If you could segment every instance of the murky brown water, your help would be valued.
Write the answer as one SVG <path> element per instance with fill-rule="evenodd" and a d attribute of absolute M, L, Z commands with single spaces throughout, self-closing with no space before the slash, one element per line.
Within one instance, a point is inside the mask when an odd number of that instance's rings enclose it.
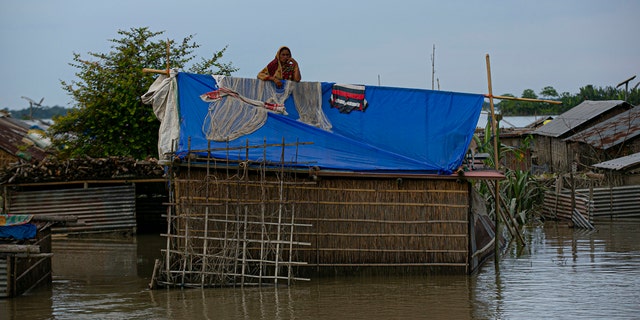
<path fill-rule="evenodd" d="M 497 268 L 490 260 L 478 274 L 470 276 L 418 276 L 321 278 L 287 287 L 163 290 L 147 290 L 154 261 L 165 242 L 158 236 L 141 236 L 129 241 L 54 241 L 54 279 L 51 287 L 41 288 L 17 298 L 0 300 L 0 319 L 368 319 L 640 319 L 640 222 L 629 223 L 599 224 L 596 232 L 576 230 L 551 223 L 526 230 L 527 247 L 521 250 L 512 245 Z"/>

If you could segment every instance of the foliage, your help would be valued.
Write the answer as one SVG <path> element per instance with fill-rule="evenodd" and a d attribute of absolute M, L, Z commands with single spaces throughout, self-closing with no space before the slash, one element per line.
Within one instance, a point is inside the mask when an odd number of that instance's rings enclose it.
<path fill-rule="evenodd" d="M 43 106 L 44 107 L 28 108 L 20 110 L 7 110 L 14 118 L 26 120 L 35 119 L 52 119 L 57 116 L 62 116 L 67 114 L 68 110 L 64 107 L 58 106 L 51 107 Z"/>
<path fill-rule="evenodd" d="M 535 212 L 539 211 L 539 205 L 542 201 L 544 193 L 544 186 L 537 181 L 529 171 L 516 170 L 512 170 L 503 166 L 499 161 L 497 170 L 505 172 L 505 180 L 500 182 L 500 198 L 504 200 L 501 204 L 500 210 L 507 213 L 511 218 L 515 217 L 519 223 L 524 224 L 528 222 Z M 493 146 L 493 137 L 490 121 L 485 128 L 483 137 L 474 134 L 473 138 L 478 147 L 477 151 L 481 153 L 486 153 L 490 155 L 485 161 L 485 165 L 489 167 L 495 168 L 495 158 Z M 527 136 L 519 148 L 514 148 L 503 145 L 498 138 L 498 157 L 503 160 L 505 153 L 514 153 L 517 159 L 522 159 L 524 153 L 531 143 L 531 137 Z M 481 181 L 476 184 L 477 191 L 484 196 L 489 206 L 489 212 L 495 213 L 495 202 L 493 194 L 493 185 L 486 181 Z"/>
<path fill-rule="evenodd" d="M 530 171 L 514 170 L 507 170 L 505 173 L 506 179 L 500 184 L 500 197 L 505 200 L 507 207 L 502 209 L 509 213 L 509 216 L 516 217 L 521 224 L 527 223 L 535 212 L 537 212 L 544 196 L 544 186 L 534 179 Z"/>
<path fill-rule="evenodd" d="M 73 61 L 70 65 L 78 69 L 76 75 L 80 80 L 68 82 L 61 81 L 64 90 L 74 98 L 75 106 L 66 115 L 55 118 L 55 123 L 50 129 L 54 145 L 59 148 L 62 157 L 88 156 L 93 157 L 118 156 L 130 156 L 139 159 L 157 155 L 157 146 L 159 123 L 154 114 L 151 106 L 142 104 L 140 97 L 144 94 L 155 79 L 155 75 L 141 72 L 143 68 L 166 69 L 167 42 L 169 43 L 170 63 L 172 69 L 182 69 L 194 59 L 194 50 L 200 46 L 192 41 L 192 34 L 179 42 L 168 40 L 154 40 L 164 32 L 153 32 L 146 28 L 133 28 L 117 31 L 121 38 L 108 40 L 113 43 L 109 53 L 87 53 L 94 61 L 84 60 L 80 54 L 74 53 Z M 212 58 L 195 63 L 188 71 L 199 73 L 214 73 L 228 75 L 238 70 L 230 64 L 219 63 L 226 48 L 214 53 Z M 210 70 L 217 66 L 217 71 Z"/>
<path fill-rule="evenodd" d="M 496 109 L 498 109 L 502 115 L 515 116 L 544 115 L 553 115 L 563 113 L 586 100 L 592 100 L 596 101 L 603 100 L 625 100 L 625 88 L 616 89 L 612 87 L 596 88 L 592 85 L 588 85 L 579 89 L 579 93 L 573 94 L 566 92 L 559 94 L 552 86 L 544 87 L 540 92 L 538 97 L 532 89 L 525 89 L 520 97 L 538 99 L 561 101 L 560 105 L 547 103 L 533 102 L 509 100 L 505 99 L 496 104 Z M 640 88 L 631 88 L 626 96 L 626 101 L 633 105 L 640 105 Z M 516 97 L 512 94 L 506 93 L 501 96 Z"/>

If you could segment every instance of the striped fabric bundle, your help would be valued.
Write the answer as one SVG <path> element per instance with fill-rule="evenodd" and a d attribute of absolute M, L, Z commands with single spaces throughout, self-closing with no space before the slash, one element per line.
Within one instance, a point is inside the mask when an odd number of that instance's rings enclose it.
<path fill-rule="evenodd" d="M 332 93 L 329 101 L 332 107 L 337 108 L 342 113 L 349 113 L 354 110 L 363 111 L 369 106 L 365 98 L 365 86 L 361 85 L 337 84 L 333 84 Z"/>

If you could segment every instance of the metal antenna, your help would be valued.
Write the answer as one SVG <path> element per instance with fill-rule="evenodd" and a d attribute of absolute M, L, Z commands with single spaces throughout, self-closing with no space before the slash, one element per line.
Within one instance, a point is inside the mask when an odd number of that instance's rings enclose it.
<path fill-rule="evenodd" d="M 30 120 L 33 120 L 33 106 L 39 107 L 43 106 L 41 105 L 44 99 L 44 97 L 39 101 L 41 102 L 36 102 L 36 101 L 30 98 L 23 96 L 20 97 L 28 101 L 29 101 L 30 107 Z"/>
<path fill-rule="evenodd" d="M 624 81 L 623 81 L 616 86 L 616 89 L 624 84 L 625 86 L 625 101 L 629 100 L 628 99 L 628 83 L 637 77 L 635 75 L 630 78 Z"/>

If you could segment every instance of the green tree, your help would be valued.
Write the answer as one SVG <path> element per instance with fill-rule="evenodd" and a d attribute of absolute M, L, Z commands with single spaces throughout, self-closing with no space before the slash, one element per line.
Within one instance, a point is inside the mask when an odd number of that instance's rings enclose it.
<path fill-rule="evenodd" d="M 527 115 L 532 115 L 539 114 L 538 107 L 536 102 L 519 101 L 513 100 L 504 100 L 499 103 L 498 108 L 501 114 L 506 116 Z M 533 89 L 525 89 L 521 96 L 522 98 L 537 99 L 538 97 Z M 514 97 L 512 94 L 505 94 L 502 96 L 507 96 Z"/>
<path fill-rule="evenodd" d="M 550 86 L 546 86 L 541 90 L 540 95 L 546 99 L 554 99 L 558 97 L 559 96 L 558 93 L 555 88 L 554 88 Z"/>
<path fill-rule="evenodd" d="M 535 92 L 534 90 L 530 89 L 525 89 L 523 92 L 521 97 L 524 98 L 537 99 L 538 97 Z"/>
<path fill-rule="evenodd" d="M 146 27 L 117 31 L 121 38 L 108 40 L 113 43 L 111 52 L 105 53 L 87 53 L 93 61 L 84 60 L 80 54 L 74 53 L 73 62 L 69 64 L 78 69 L 76 75 L 80 80 L 69 82 L 61 81 L 63 88 L 75 101 L 74 107 L 64 116 L 55 118 L 55 124 L 49 129 L 55 145 L 60 151 L 60 157 L 71 157 L 86 156 L 95 157 L 118 156 L 130 156 L 140 159 L 150 156 L 157 156 L 157 144 L 159 123 L 154 114 L 151 106 L 142 104 L 140 97 L 144 94 L 155 79 L 155 75 L 141 72 L 143 68 L 166 69 L 167 42 L 169 45 L 169 61 L 172 69 L 183 69 L 191 62 L 191 66 L 187 71 L 197 73 L 212 73 L 228 75 L 238 70 L 229 63 L 219 62 L 227 46 L 218 52 L 214 52 L 212 57 L 192 64 L 194 57 L 193 51 L 200 46 L 194 42 L 191 34 L 179 42 L 168 40 L 155 40 L 165 32 L 152 32 Z"/>

